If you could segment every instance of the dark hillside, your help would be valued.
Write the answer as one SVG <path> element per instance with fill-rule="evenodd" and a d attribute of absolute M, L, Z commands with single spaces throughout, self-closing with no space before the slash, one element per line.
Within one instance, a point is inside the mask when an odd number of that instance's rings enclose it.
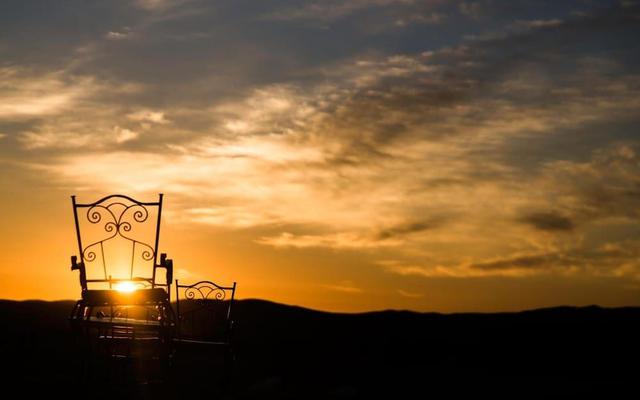
<path fill-rule="evenodd" d="M 638 344 L 640 309 L 634 308 L 563 307 L 514 313 L 484 314 L 445 314 L 390 311 L 355 314 L 326 313 L 257 300 L 241 300 L 235 306 L 235 337 L 237 359 L 232 391 L 237 398 L 336 398 L 395 397 L 401 394 L 417 393 L 420 397 L 462 394 L 476 396 L 480 394 L 507 397 L 545 397 L 549 395 L 595 395 L 609 397 L 633 389 L 639 372 L 640 348 Z M 75 377 L 78 367 L 73 351 L 73 343 L 66 319 L 73 302 L 0 301 L 0 319 L 3 323 L 0 344 L 0 356 L 9 370 L 4 387 L 15 385 L 25 391 L 69 393 L 83 397 Z M 216 375 L 216 363 L 208 363 L 202 353 L 185 351 L 179 364 L 175 386 L 167 387 L 157 383 L 130 388 L 119 394 L 182 396 L 210 391 L 211 377 Z M 91 391 L 106 394 L 111 381 L 105 380 L 104 386 L 97 384 Z"/>

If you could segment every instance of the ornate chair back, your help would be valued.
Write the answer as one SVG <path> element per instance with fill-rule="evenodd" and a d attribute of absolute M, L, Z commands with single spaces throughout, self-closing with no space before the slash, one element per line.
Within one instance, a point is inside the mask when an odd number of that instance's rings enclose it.
<path fill-rule="evenodd" d="M 180 341 L 194 341 L 213 344 L 229 345 L 233 323 L 232 316 L 232 310 L 236 287 L 236 282 L 231 286 L 221 286 L 210 281 L 202 281 L 189 285 L 180 284 L 176 279 L 176 301 L 177 323 L 177 334 Z"/>
<path fill-rule="evenodd" d="M 72 201 L 80 261 L 76 256 L 72 256 L 72 270 L 80 270 L 80 283 L 84 297 L 89 289 L 117 289 L 132 290 L 142 288 L 150 289 L 163 288 L 169 297 L 171 291 L 172 273 L 172 261 L 167 259 L 165 253 L 158 257 L 158 248 L 163 195 L 159 194 L 158 201 L 150 202 L 143 202 L 124 195 L 114 194 L 91 203 L 79 203 L 73 195 Z M 157 268 L 166 268 L 166 283 L 156 282 Z"/>

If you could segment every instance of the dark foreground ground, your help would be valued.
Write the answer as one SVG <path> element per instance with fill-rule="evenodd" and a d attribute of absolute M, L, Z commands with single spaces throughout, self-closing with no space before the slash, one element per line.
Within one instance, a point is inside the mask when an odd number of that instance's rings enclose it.
<path fill-rule="evenodd" d="M 187 349 L 180 354 L 171 376 L 164 380 L 139 381 L 131 378 L 139 366 L 130 366 L 118 376 L 98 376 L 85 386 L 76 378 L 79 367 L 67 318 L 73 302 L 0 301 L 0 360 L 3 366 L 0 380 L 4 392 L 27 398 L 38 396 L 72 398 L 279 398 L 302 399 L 327 398 L 450 398 L 463 396 L 467 398 L 539 398 L 560 397 L 637 398 L 640 379 L 640 308 L 605 309 L 596 307 L 574 308 L 567 307 L 501 314 L 426 314 L 394 311 L 357 314 L 331 314 L 255 300 L 238 301 L 234 310 L 237 323 L 235 333 L 237 360 L 230 390 L 221 394 L 219 379 L 219 365 L 214 354 Z"/>

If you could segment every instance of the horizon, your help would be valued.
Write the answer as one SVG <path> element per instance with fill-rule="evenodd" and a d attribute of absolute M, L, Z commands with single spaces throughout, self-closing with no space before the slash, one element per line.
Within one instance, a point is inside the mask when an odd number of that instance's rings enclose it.
<path fill-rule="evenodd" d="M 328 310 L 320 309 L 293 304 L 282 303 L 267 299 L 259 298 L 236 298 L 233 302 L 257 302 L 268 303 L 275 306 L 300 309 L 311 312 L 330 314 L 349 315 L 354 315 L 384 313 L 389 312 L 424 314 L 451 315 L 484 314 L 488 315 L 495 314 L 515 314 L 545 311 L 563 309 L 582 310 L 589 309 L 612 310 L 635 309 L 639 309 L 640 306 L 625 306 L 607 307 L 596 304 L 580 305 L 563 305 L 563 304 L 546 307 L 526 309 L 510 310 L 478 311 L 462 311 L 444 312 L 428 310 L 423 311 L 407 309 L 399 309 L 393 308 L 353 311 Z M 78 299 L 56 299 L 52 300 L 34 299 L 8 299 L 0 298 L 0 302 L 23 303 L 74 303 Z M 171 305 L 175 304 L 175 300 L 171 300 Z"/>
<path fill-rule="evenodd" d="M 184 282 L 209 280 L 222 284 L 238 282 L 239 298 L 256 298 L 318 310 L 352 312 L 393 309 L 423 312 L 513 312 L 560 306 L 640 307 L 640 114 L 640 47 L 640 4 L 630 1 L 475 1 L 407 0 L 287 1 L 125 0 L 105 3 L 5 1 L 0 7 L 0 206 L 1 299 L 72 299 L 81 295 L 77 272 L 70 270 L 70 256 L 78 255 L 70 195 L 89 203 L 116 192 L 149 202 L 164 194 L 159 250 L 175 261 L 174 277 Z"/>

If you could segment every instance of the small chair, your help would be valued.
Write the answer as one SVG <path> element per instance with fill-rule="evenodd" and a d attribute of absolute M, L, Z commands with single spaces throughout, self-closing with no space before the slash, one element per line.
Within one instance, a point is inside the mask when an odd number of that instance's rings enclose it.
<path fill-rule="evenodd" d="M 97 349 L 111 357 L 131 357 L 134 350 L 140 349 L 143 342 L 151 344 L 157 356 L 166 359 L 170 357 L 175 321 L 170 296 L 173 277 L 173 262 L 163 253 L 158 258 L 158 248 L 163 195 L 159 194 L 158 202 L 142 202 L 127 196 L 117 194 L 108 196 L 91 203 L 78 203 L 73 195 L 72 200 L 79 255 L 71 257 L 71 270 L 78 270 L 82 296 L 71 312 L 70 321 L 83 346 L 85 356 L 91 355 Z M 165 270 L 165 282 L 159 282 L 158 267 Z"/>
<path fill-rule="evenodd" d="M 224 386 L 228 384 L 234 359 L 232 343 L 232 336 L 233 324 L 232 311 L 236 288 L 236 281 L 230 286 L 222 286 L 210 281 L 201 281 L 190 285 L 180 284 L 177 279 L 175 283 L 176 297 L 177 330 L 174 340 L 177 346 L 176 354 L 178 355 L 190 348 L 201 357 L 206 357 L 204 361 L 211 365 L 210 352 L 206 350 L 219 350 L 223 352 Z"/>

